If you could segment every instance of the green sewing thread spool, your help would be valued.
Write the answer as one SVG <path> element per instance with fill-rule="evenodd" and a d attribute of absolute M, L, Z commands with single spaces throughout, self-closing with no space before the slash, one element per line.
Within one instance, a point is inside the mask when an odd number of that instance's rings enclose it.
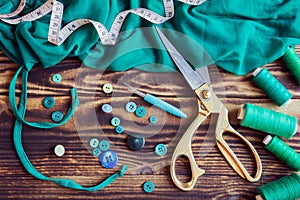
<path fill-rule="evenodd" d="M 260 195 L 256 196 L 256 200 L 295 200 L 300 198 L 300 174 L 299 172 L 297 173 L 292 173 L 291 175 L 283 177 L 279 179 L 269 183 L 261 186 L 257 188 L 257 193 Z"/>
<path fill-rule="evenodd" d="M 279 106 L 282 106 L 287 105 L 291 102 L 292 94 L 275 78 L 266 68 L 262 69 L 258 68 L 252 73 L 254 77 L 253 79 L 254 83 L 266 93 L 268 97 L 272 99 L 274 103 L 275 103 Z"/>
<path fill-rule="evenodd" d="M 281 140 L 276 136 L 273 137 L 269 135 L 263 140 L 263 142 L 266 146 L 265 147 L 268 151 L 272 152 L 275 156 L 289 166 L 297 171 L 300 171 L 300 154 L 296 152 L 296 151 Z"/>
<path fill-rule="evenodd" d="M 238 117 L 241 120 L 240 123 L 243 127 L 244 126 L 258 130 L 289 139 L 295 135 L 298 129 L 298 123 L 296 117 L 288 115 L 271 110 L 251 104 L 248 103 L 243 106 L 239 112 Z"/>
<path fill-rule="evenodd" d="M 289 47 L 287 51 L 282 57 L 283 60 L 297 81 L 299 85 L 300 83 L 300 59 L 297 53 L 293 47 Z"/>

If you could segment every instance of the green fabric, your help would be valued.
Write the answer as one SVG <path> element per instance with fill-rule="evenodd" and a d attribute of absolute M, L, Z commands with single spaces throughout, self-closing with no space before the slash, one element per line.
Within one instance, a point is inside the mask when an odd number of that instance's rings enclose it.
<path fill-rule="evenodd" d="M 242 75 L 258 67 L 268 63 L 282 56 L 289 45 L 300 44 L 300 31 L 299 27 L 300 21 L 300 1 L 294 0 L 258 0 L 254 1 L 242 0 L 237 1 L 223 0 L 210 0 L 199 6 L 193 6 L 182 3 L 175 0 L 175 17 L 160 26 L 181 32 L 196 40 L 204 47 L 218 66 L 238 75 Z M 50 13 L 48 15 L 34 22 L 23 22 L 16 26 L 10 25 L 0 22 L 0 48 L 13 60 L 19 64 L 23 64 L 29 69 L 35 64 L 45 67 L 51 67 L 58 63 L 67 56 L 82 56 L 98 42 L 98 36 L 92 25 L 87 25 L 77 30 L 62 46 L 56 46 L 47 42 Z M 138 0 L 122 0 L 100 1 L 92 0 L 88 2 L 81 0 L 61 0 L 65 7 L 63 18 L 63 26 L 74 19 L 85 18 L 93 19 L 102 23 L 109 29 L 115 17 L 120 11 L 140 7 L 148 8 L 164 16 L 164 11 L 161 0 L 142 1 Z M 134 52 L 120 59 L 131 62 L 129 66 L 121 65 L 121 61 L 110 64 L 113 70 L 124 70 L 144 63 L 163 62 L 167 54 L 157 57 L 154 51 L 148 49 Z M 130 13 L 121 31 L 154 25 L 139 17 Z M 12 12 L 20 0 L 5 0 L 0 3 L 1 13 Z M 41 5 L 45 1 L 31 0 L 27 2 L 25 11 L 20 14 L 20 16 Z M 102 54 L 105 55 L 107 47 L 102 47 Z M 147 71 L 157 71 L 157 68 L 148 68 Z"/>

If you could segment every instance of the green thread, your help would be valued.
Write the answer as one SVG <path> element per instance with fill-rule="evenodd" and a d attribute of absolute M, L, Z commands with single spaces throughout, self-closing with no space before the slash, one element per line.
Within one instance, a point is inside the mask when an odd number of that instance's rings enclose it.
<path fill-rule="evenodd" d="M 292 94 L 272 75 L 266 68 L 263 68 L 253 79 L 254 83 L 260 88 L 263 90 L 264 90 L 268 97 L 272 99 L 274 103 L 275 103 L 279 106 L 285 105 L 292 98 Z"/>
<path fill-rule="evenodd" d="M 257 193 L 261 195 L 261 197 L 265 200 L 295 200 L 300 198 L 300 177 L 297 173 L 292 173 L 291 175 L 283 177 L 279 179 L 269 183 L 261 186 L 257 188 Z"/>
<path fill-rule="evenodd" d="M 297 81 L 299 85 L 300 83 L 300 59 L 297 53 L 293 47 L 289 47 L 287 51 L 282 57 L 283 60 Z"/>
<path fill-rule="evenodd" d="M 272 152 L 275 156 L 289 166 L 297 171 L 300 171 L 300 154 L 295 151 L 294 149 L 289 146 L 284 142 L 280 139 L 278 137 L 274 136 L 269 143 L 267 143 L 265 147 L 268 151 Z M 271 138 L 270 135 L 269 138 Z"/>
<path fill-rule="evenodd" d="M 272 134 L 289 139 L 290 138 L 296 133 L 298 126 L 296 117 L 288 115 L 271 110 L 251 104 L 248 103 L 244 105 L 245 113 L 245 117 L 241 120 L 240 125 L 244 126 L 265 132 Z"/>

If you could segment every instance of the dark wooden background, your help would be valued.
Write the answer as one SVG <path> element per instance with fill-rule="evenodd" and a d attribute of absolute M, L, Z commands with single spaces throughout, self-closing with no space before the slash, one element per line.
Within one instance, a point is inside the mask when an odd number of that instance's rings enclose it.
<path fill-rule="evenodd" d="M 261 157 L 263 168 L 263 174 L 261 180 L 255 183 L 250 183 L 238 176 L 227 163 L 214 143 L 213 133 L 206 131 L 210 127 L 208 121 L 197 131 L 192 144 L 197 163 L 207 172 L 198 179 L 195 189 L 187 193 L 180 190 L 172 183 L 168 165 L 174 145 L 184 130 L 197 114 L 196 99 L 184 79 L 177 73 L 155 73 L 151 74 L 133 70 L 126 72 L 101 72 L 83 67 L 78 59 L 68 58 L 55 67 L 48 69 L 34 68 L 29 76 L 28 110 L 26 116 L 27 121 L 50 121 L 49 116 L 55 110 L 59 110 L 65 113 L 70 103 L 69 88 L 77 87 L 81 103 L 72 119 L 66 124 L 60 127 L 49 130 L 41 130 L 25 126 L 23 132 L 23 145 L 34 166 L 42 173 L 50 177 L 70 178 L 85 186 L 91 186 L 101 181 L 106 177 L 120 169 L 121 164 L 126 164 L 131 167 L 124 177 L 119 179 L 103 190 L 91 193 L 64 188 L 50 182 L 38 180 L 27 173 L 19 161 L 13 146 L 12 136 L 15 118 L 12 114 L 8 101 L 8 90 L 9 82 L 19 66 L 9 60 L 4 54 L 0 52 L 0 121 L 0 199 L 140 199 L 254 199 L 257 187 L 291 173 L 292 170 L 276 158 L 264 148 L 262 141 L 266 134 L 261 132 L 242 127 L 236 117 L 238 109 L 244 104 L 248 102 L 260 105 L 292 115 L 300 119 L 300 91 L 298 85 L 281 60 L 277 61 L 266 66 L 287 88 L 293 95 L 293 103 L 286 107 L 280 108 L 273 104 L 260 89 L 255 86 L 250 75 L 239 77 L 220 69 L 219 73 L 211 72 L 218 78 L 222 78 L 222 84 L 213 81 L 213 86 L 229 111 L 231 124 L 253 144 Z M 136 86 L 142 91 L 151 93 L 182 108 L 190 117 L 181 119 L 154 108 L 140 98 L 127 92 L 123 82 L 127 81 Z M 97 158 L 93 157 L 87 143 L 91 137 L 106 138 L 110 141 L 113 150 L 117 150 L 120 160 L 119 164 L 113 169 L 105 169 L 100 166 Z M 140 105 L 144 105 L 148 111 L 157 115 L 161 121 L 156 125 L 150 125 L 146 118 L 139 119 L 125 112 L 124 105 L 129 99 Z M 247 149 L 241 144 L 239 140 L 226 134 L 226 138 L 248 170 L 254 173 L 254 162 Z M 146 142 L 144 149 L 139 152 L 133 152 L 128 149 L 126 142 L 127 135 L 135 133 L 145 134 Z M 114 131 L 109 121 L 113 115 L 120 118 L 127 134 L 117 135 Z M 184 160 L 180 160 L 176 169 L 181 179 L 188 180 L 188 163 Z M 153 150 L 157 143 L 165 143 L 168 147 L 168 154 L 162 158 L 154 155 Z M 53 96 L 57 102 L 53 109 L 45 109 L 42 105 L 42 99 L 47 96 Z M 64 144 L 67 153 L 62 157 L 56 157 L 53 152 L 53 147 L 58 144 Z M 286 143 L 300 152 L 300 137 L 299 133 Z M 146 181 L 152 181 L 155 185 L 155 191 L 150 194 L 144 192 L 141 185 Z M 101 88 L 107 81 L 115 86 L 113 94 L 104 94 Z M 111 103 L 114 108 L 113 114 L 106 114 L 101 111 L 100 106 L 105 103 Z M 52 83 L 51 76 L 56 73 L 60 73 L 64 80 L 60 83 Z"/>

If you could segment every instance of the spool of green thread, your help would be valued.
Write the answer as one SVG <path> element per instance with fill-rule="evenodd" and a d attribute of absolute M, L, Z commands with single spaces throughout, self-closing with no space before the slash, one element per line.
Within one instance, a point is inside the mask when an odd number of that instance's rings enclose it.
<path fill-rule="evenodd" d="M 257 188 L 257 193 L 260 195 L 255 198 L 258 200 L 296 200 L 300 198 L 300 177 L 299 173 L 292 173 L 291 175 L 283 177 L 279 179 L 269 183 L 261 186 Z"/>
<path fill-rule="evenodd" d="M 292 94 L 275 78 L 266 68 L 262 69 L 258 68 L 253 72 L 253 76 L 254 76 L 253 80 L 256 85 L 263 90 L 264 90 L 268 97 L 272 99 L 274 103 L 275 103 L 279 106 L 282 106 L 287 105 L 291 102 Z"/>
<path fill-rule="evenodd" d="M 300 59 L 297 53 L 293 47 L 289 47 L 287 51 L 282 57 L 283 60 L 297 81 L 299 85 L 300 83 Z"/>
<path fill-rule="evenodd" d="M 269 135 L 264 139 L 263 143 L 266 145 L 265 147 L 268 151 L 272 152 L 275 156 L 289 166 L 297 171 L 300 171 L 300 154 L 296 152 L 296 151 L 281 140 L 276 136 L 273 137 Z"/>
<path fill-rule="evenodd" d="M 240 123 L 243 127 L 244 126 L 258 130 L 289 139 L 297 132 L 298 127 L 298 123 L 296 117 L 277 112 L 272 110 L 247 103 L 243 107 L 240 111 L 238 118 L 241 120 Z"/>

